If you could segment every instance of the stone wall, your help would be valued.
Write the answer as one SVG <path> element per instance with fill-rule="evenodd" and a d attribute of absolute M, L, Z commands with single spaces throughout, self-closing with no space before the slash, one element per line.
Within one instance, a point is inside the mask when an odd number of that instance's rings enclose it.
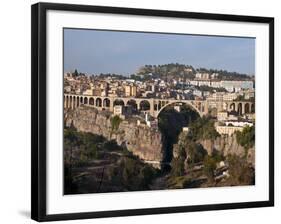
<path fill-rule="evenodd" d="M 222 153 L 225 157 L 226 156 L 230 154 L 233 154 L 238 156 L 241 157 L 245 156 L 246 149 L 237 143 L 235 134 L 234 134 L 230 136 L 226 135 L 222 135 L 218 137 L 214 140 L 199 140 L 197 143 L 202 145 L 209 155 L 211 155 L 214 151 L 218 151 Z M 179 141 L 178 143 L 174 145 L 173 149 L 174 149 L 173 153 L 174 157 L 177 157 L 179 153 L 179 148 L 180 150 L 179 144 L 184 144 L 184 142 L 187 137 L 188 133 L 186 132 L 182 132 L 179 137 Z M 250 148 L 247 152 L 247 158 L 248 162 L 254 166 L 255 164 L 255 150 L 254 148 Z"/>
<path fill-rule="evenodd" d="M 199 143 L 207 150 L 208 154 L 210 154 L 215 150 L 222 152 L 223 155 L 226 156 L 229 154 L 234 154 L 241 157 L 245 156 L 245 152 L 246 150 L 242 146 L 237 143 L 235 134 L 234 134 L 230 136 L 226 135 L 222 135 L 214 140 L 215 141 L 209 140 L 200 140 Z M 255 163 L 255 152 L 254 148 L 249 148 L 247 156 L 248 162 L 254 165 Z"/>
<path fill-rule="evenodd" d="M 153 130 L 148 127 L 142 126 L 137 126 L 136 122 L 132 121 L 131 122 L 123 120 L 120 124 L 117 130 L 113 131 L 112 132 L 112 128 L 110 119 L 112 114 L 104 111 L 98 111 L 97 109 L 84 106 L 82 106 L 72 110 L 68 110 L 65 114 L 65 124 L 69 127 L 72 123 L 78 131 L 85 132 L 89 132 L 95 134 L 101 135 L 110 140 L 115 140 L 120 145 L 126 146 L 128 150 L 139 157 L 139 158 L 149 162 L 155 162 L 160 164 L 163 160 L 163 148 L 161 134 L 158 130 Z"/>

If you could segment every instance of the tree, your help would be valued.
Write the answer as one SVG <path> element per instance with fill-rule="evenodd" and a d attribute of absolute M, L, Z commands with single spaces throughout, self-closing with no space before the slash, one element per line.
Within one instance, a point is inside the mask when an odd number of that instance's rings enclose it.
<path fill-rule="evenodd" d="M 214 176 L 214 172 L 216 168 L 216 162 L 214 158 L 208 155 L 207 155 L 204 160 L 203 165 L 204 163 L 204 172 L 207 177 L 211 180 L 213 180 Z"/>
<path fill-rule="evenodd" d="M 207 139 L 214 140 L 219 136 L 220 136 L 218 132 L 216 130 L 214 125 L 214 121 L 204 116 L 205 117 L 199 118 L 195 121 L 191 123 L 190 127 L 190 131 L 192 135 L 193 140 L 198 140 L 202 139 L 203 140 Z"/>
<path fill-rule="evenodd" d="M 173 158 L 171 165 L 172 169 L 171 171 L 172 175 L 176 177 L 179 176 L 183 176 L 184 174 L 184 159 L 179 157 L 177 158 Z"/>
<path fill-rule="evenodd" d="M 207 151 L 204 149 L 202 145 L 195 142 L 188 140 L 186 144 L 187 153 L 189 156 L 191 164 L 193 164 L 204 160 L 205 156 L 207 155 Z"/>
<path fill-rule="evenodd" d="M 71 128 L 64 130 L 64 139 L 65 147 L 70 149 L 69 155 L 68 158 L 68 165 L 65 160 L 64 168 L 65 188 L 66 192 L 71 192 L 75 191 L 76 188 L 74 183 L 73 182 L 73 172 L 72 174 L 74 162 L 73 161 L 73 151 L 76 145 L 78 145 L 80 141 L 79 140 L 79 139 L 75 133 L 76 130 L 75 129 L 72 125 Z"/>
<path fill-rule="evenodd" d="M 255 143 L 255 126 L 247 126 L 243 128 L 242 132 L 238 131 L 236 133 L 236 139 L 238 144 L 242 146 L 247 150 L 253 147 Z"/>
<path fill-rule="evenodd" d="M 142 180 L 142 184 L 144 188 L 148 188 L 149 184 L 151 183 L 153 178 L 154 178 L 155 174 L 154 170 L 149 166 L 146 166 L 142 167 L 140 171 L 140 175 L 139 175 Z"/>
<path fill-rule="evenodd" d="M 79 144 L 80 140 L 77 135 L 76 136 L 75 130 L 74 128 L 70 128 L 65 130 L 64 131 L 64 141 L 66 145 L 67 146 L 65 147 L 70 149 L 69 162 L 70 168 L 72 168 L 73 162 L 73 150 L 75 146 Z"/>
<path fill-rule="evenodd" d="M 73 74 L 76 78 L 79 74 L 76 68 Z"/>
<path fill-rule="evenodd" d="M 116 116 L 112 117 L 110 121 L 111 121 L 111 127 L 112 131 L 117 131 L 121 122 L 122 122 L 122 120 L 119 116 L 115 115 Z"/>
<path fill-rule="evenodd" d="M 255 182 L 255 172 L 253 168 L 247 163 L 246 158 L 242 158 L 238 156 L 233 154 L 234 155 L 228 155 L 227 160 L 227 161 L 229 165 L 229 173 L 230 177 L 228 181 L 229 181 L 231 185 L 253 185 Z"/>

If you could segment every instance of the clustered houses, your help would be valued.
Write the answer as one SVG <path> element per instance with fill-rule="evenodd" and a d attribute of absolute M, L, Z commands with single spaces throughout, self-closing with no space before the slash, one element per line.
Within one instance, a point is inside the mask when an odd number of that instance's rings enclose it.
<path fill-rule="evenodd" d="M 67 94 L 74 94 L 88 96 L 134 98 L 154 99 L 195 100 L 202 100 L 207 102 L 208 108 L 212 115 L 217 121 L 216 123 L 217 131 L 222 134 L 231 134 L 247 125 L 253 124 L 255 117 L 255 93 L 253 80 L 218 80 L 218 73 L 201 73 L 197 72 L 194 79 L 186 79 L 176 78 L 178 79 L 152 78 L 141 81 L 127 78 L 123 76 L 103 76 L 99 75 L 95 76 L 85 75 L 74 75 L 71 73 L 65 73 L 64 78 L 64 92 Z M 124 118 L 135 113 L 136 108 L 125 105 L 115 105 L 114 114 Z M 154 126 L 153 120 L 145 115 L 145 123 L 149 126 Z"/>

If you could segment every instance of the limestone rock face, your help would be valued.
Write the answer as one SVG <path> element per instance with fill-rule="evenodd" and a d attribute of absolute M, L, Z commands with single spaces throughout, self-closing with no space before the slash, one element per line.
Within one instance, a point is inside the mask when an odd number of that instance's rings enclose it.
<path fill-rule="evenodd" d="M 126 146 L 128 150 L 132 152 L 133 154 L 146 161 L 150 161 L 162 163 L 163 159 L 164 154 L 161 134 L 159 130 L 153 130 L 148 127 L 144 126 L 139 126 L 134 122 L 123 120 L 120 124 L 117 130 L 112 131 L 111 120 L 110 122 L 111 114 L 104 111 L 99 111 L 94 108 L 85 107 L 81 106 L 71 111 L 68 111 L 65 115 L 65 122 L 68 127 L 72 125 L 79 131 L 85 132 L 89 132 L 95 134 L 101 135 L 110 140 L 116 140 L 117 144 Z"/>
<path fill-rule="evenodd" d="M 218 137 L 214 140 L 208 140 L 210 139 L 204 140 L 199 140 L 197 143 L 202 145 L 204 149 L 208 152 L 210 156 L 215 150 L 220 152 L 225 156 L 230 155 L 228 154 L 233 154 L 238 156 L 241 157 L 245 156 L 245 154 L 246 150 L 236 142 L 236 136 L 235 134 L 231 136 L 222 135 Z M 187 134 L 183 132 L 179 135 L 179 139 L 178 143 L 173 146 L 173 154 L 174 158 L 179 156 L 180 146 L 182 143 L 184 146 L 186 137 L 187 139 Z M 254 165 L 255 163 L 255 152 L 254 148 L 250 148 L 248 151 L 247 156 L 247 160 L 250 164 Z"/>
<path fill-rule="evenodd" d="M 245 156 L 245 151 L 244 147 L 238 144 L 236 140 L 236 135 L 234 134 L 231 136 L 223 135 L 219 137 L 217 137 L 214 141 L 210 140 L 202 140 L 198 142 L 207 150 L 208 154 L 210 154 L 215 150 L 222 152 L 224 156 L 226 156 L 230 154 L 233 154 L 241 157 Z M 254 148 L 250 148 L 248 151 L 247 158 L 248 162 L 254 165 L 255 163 L 255 152 Z"/>

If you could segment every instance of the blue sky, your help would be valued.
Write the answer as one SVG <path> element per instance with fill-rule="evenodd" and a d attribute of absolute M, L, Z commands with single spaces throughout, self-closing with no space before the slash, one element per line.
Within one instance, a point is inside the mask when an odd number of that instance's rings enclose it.
<path fill-rule="evenodd" d="M 64 72 L 76 69 L 81 72 L 92 74 L 107 73 L 115 73 L 127 75 L 134 73 L 140 66 L 147 64 L 156 64 L 178 63 L 191 65 L 197 68 L 201 67 L 217 69 L 224 69 L 252 75 L 255 73 L 255 39 L 251 38 L 224 37 L 210 36 L 182 35 L 133 32 L 125 32 L 75 29 L 64 29 Z"/>

